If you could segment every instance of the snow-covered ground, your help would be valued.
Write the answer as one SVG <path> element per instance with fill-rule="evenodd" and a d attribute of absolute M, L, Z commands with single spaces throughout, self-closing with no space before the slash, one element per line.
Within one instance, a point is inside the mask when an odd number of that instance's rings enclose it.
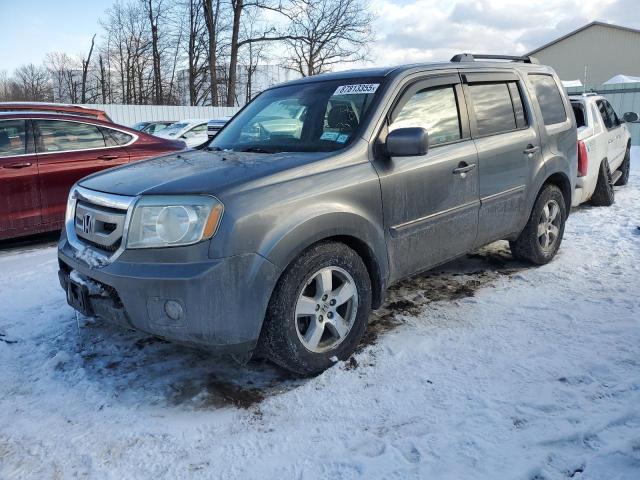
<path fill-rule="evenodd" d="M 640 151 L 636 151 L 630 185 L 616 190 L 616 204 L 610 208 L 580 207 L 571 215 L 558 257 L 549 265 L 535 269 L 512 261 L 504 242 L 496 244 L 438 270 L 402 283 L 391 291 L 386 306 L 373 314 L 370 332 L 358 354 L 314 379 L 300 380 L 262 361 L 243 367 L 194 350 L 76 316 L 66 304 L 56 276 L 57 264 L 53 242 L 2 247 L 0 258 L 0 478 L 134 478 L 313 479 L 317 478 L 576 479 L 640 479 L 640 173 Z"/>

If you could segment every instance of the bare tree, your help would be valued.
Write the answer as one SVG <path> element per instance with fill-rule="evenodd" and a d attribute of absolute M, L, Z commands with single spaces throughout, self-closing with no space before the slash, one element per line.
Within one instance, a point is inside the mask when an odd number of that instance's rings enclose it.
<path fill-rule="evenodd" d="M 63 52 L 50 52 L 46 57 L 44 63 L 49 72 L 53 85 L 53 94 L 54 100 L 59 102 L 78 103 L 79 100 L 78 93 L 80 82 L 80 72 L 81 68 L 78 61 L 67 54 Z"/>
<path fill-rule="evenodd" d="M 16 69 L 11 87 L 11 95 L 13 100 L 30 101 L 51 101 L 53 92 L 49 83 L 49 74 L 47 70 L 44 66 L 37 66 L 31 63 Z"/>
<path fill-rule="evenodd" d="M 96 34 L 94 34 L 91 41 L 91 45 L 86 59 L 83 58 L 81 61 L 82 67 L 81 95 L 81 103 L 86 103 L 87 101 L 86 92 L 87 94 L 87 77 L 89 70 L 91 59 L 92 54 L 94 49 L 95 41 Z"/>
<path fill-rule="evenodd" d="M 365 60 L 368 55 L 368 46 L 371 42 L 371 27 L 374 17 L 368 10 L 363 0 L 292 0 L 291 5 L 286 14 L 291 19 L 290 28 L 290 37 L 286 41 L 289 50 L 288 67 L 305 76 L 319 74 L 332 69 L 335 65 Z"/>

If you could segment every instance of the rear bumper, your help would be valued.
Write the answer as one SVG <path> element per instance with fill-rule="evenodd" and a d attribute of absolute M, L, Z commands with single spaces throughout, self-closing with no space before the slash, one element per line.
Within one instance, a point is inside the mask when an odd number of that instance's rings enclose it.
<path fill-rule="evenodd" d="M 88 301 L 92 315 L 122 325 L 175 341 L 202 346 L 224 353 L 242 353 L 252 350 L 257 342 L 270 295 L 277 278 L 276 268 L 269 261 L 254 253 L 219 259 L 208 259 L 208 243 L 176 249 L 126 251 L 113 263 L 97 268 L 92 268 L 80 258 L 76 258 L 75 251 L 62 234 L 58 250 L 60 283 L 66 292 L 73 271 L 73 279 L 97 288 L 89 288 Z M 180 305 L 181 314 L 176 320 L 167 314 L 165 306 L 169 300 Z"/>

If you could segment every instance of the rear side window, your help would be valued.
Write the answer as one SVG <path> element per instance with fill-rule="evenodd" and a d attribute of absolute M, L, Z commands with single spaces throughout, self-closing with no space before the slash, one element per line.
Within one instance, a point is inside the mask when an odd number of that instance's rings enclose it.
<path fill-rule="evenodd" d="M 614 127 L 614 123 L 612 118 L 609 113 L 604 101 L 600 100 L 596 100 L 596 104 L 604 124 L 607 129 L 610 129 Z"/>
<path fill-rule="evenodd" d="M 605 106 L 607 110 L 609 116 L 614 127 L 619 126 L 621 122 L 620 121 L 615 111 L 611 105 L 607 100 L 604 100 Z"/>
<path fill-rule="evenodd" d="M 586 117 L 584 107 L 580 102 L 573 102 L 572 100 L 571 104 L 575 118 L 576 118 L 576 124 L 577 128 L 584 127 L 587 125 Z"/>
<path fill-rule="evenodd" d="M 5 157 L 17 155 L 21 155 L 26 153 L 26 122 L 23 120 L 5 120 L 0 122 L 0 157 Z"/>
<path fill-rule="evenodd" d="M 82 150 L 105 147 L 106 143 L 103 135 L 97 126 L 84 123 L 66 121 L 42 120 L 38 120 L 36 123 L 39 134 L 37 143 L 39 152 L 56 152 Z"/>
<path fill-rule="evenodd" d="M 489 135 L 511 131 L 526 125 L 522 101 L 515 82 L 493 82 L 489 83 L 473 83 L 468 86 L 471 96 L 471 102 L 475 115 L 477 132 L 479 136 Z M 512 99 L 512 95 L 509 83 L 513 83 L 516 91 L 515 103 Z"/>
<path fill-rule="evenodd" d="M 564 122 L 567 117 L 562 96 L 554 79 L 551 75 L 539 74 L 530 74 L 529 78 L 534 88 L 537 100 L 539 104 L 545 125 L 549 125 Z"/>
<path fill-rule="evenodd" d="M 132 135 L 117 130 L 109 129 L 111 128 L 99 127 L 104 136 L 105 141 L 107 146 L 120 146 L 128 144 L 133 139 Z"/>
<path fill-rule="evenodd" d="M 454 87 L 449 85 L 424 89 L 415 93 L 401 109 L 389 127 L 389 132 L 399 128 L 416 127 L 421 127 L 426 129 L 428 133 L 430 146 L 451 142 L 461 139 L 460 121 Z"/>

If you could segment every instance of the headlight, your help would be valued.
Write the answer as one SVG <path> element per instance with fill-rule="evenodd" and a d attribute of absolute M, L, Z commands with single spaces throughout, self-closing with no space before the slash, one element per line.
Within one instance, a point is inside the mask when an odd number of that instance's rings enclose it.
<path fill-rule="evenodd" d="M 215 234 L 223 212 L 223 206 L 215 197 L 205 196 L 143 196 L 135 205 L 129 226 L 127 238 L 127 248 L 147 248 L 190 245 L 211 237 Z"/>

